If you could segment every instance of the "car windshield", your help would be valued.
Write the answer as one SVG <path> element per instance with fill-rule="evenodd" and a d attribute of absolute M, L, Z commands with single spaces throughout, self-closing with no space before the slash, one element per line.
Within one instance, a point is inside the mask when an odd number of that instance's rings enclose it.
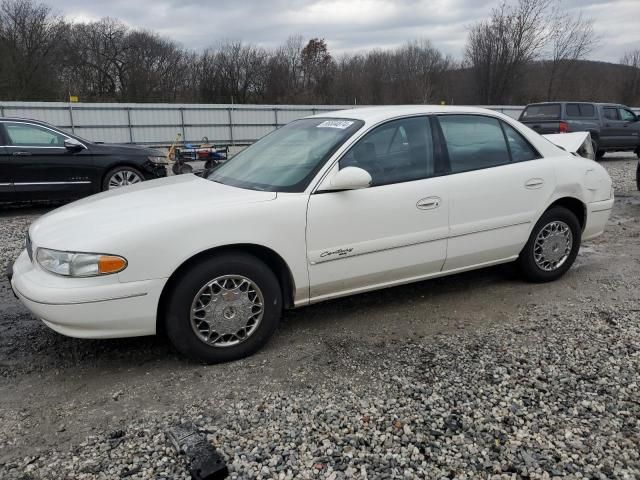
<path fill-rule="evenodd" d="M 560 104 L 542 104 L 540 105 L 530 105 L 526 107 L 522 115 L 522 119 L 527 120 L 545 120 L 560 119 Z"/>
<path fill-rule="evenodd" d="M 304 191 L 310 181 L 330 156 L 365 123 L 359 120 L 340 118 L 310 118 L 294 121 L 264 137 L 241 152 L 233 158 L 218 167 L 207 176 L 208 180 L 242 188 L 267 191 L 296 192 Z"/>

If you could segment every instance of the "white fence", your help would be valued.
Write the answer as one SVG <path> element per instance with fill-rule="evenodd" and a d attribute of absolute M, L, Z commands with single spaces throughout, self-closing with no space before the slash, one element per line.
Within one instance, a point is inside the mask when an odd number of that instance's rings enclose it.
<path fill-rule="evenodd" d="M 0 116 L 29 118 L 43 121 L 93 141 L 158 145 L 170 145 L 179 133 L 185 143 L 199 143 L 206 136 L 210 142 L 220 145 L 247 145 L 278 127 L 298 118 L 310 115 L 355 107 L 342 105 L 245 105 L 161 104 L 82 103 L 43 102 L 0 102 Z M 488 108 L 502 112 L 517 119 L 523 106 L 488 106 Z"/>

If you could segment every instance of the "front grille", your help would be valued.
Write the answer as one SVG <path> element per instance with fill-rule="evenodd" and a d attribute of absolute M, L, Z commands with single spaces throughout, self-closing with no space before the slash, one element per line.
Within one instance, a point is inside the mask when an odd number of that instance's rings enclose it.
<path fill-rule="evenodd" d="M 28 232 L 26 238 L 25 243 L 25 247 L 26 249 L 30 260 L 33 261 L 33 258 L 32 243 L 29 235 Z"/>

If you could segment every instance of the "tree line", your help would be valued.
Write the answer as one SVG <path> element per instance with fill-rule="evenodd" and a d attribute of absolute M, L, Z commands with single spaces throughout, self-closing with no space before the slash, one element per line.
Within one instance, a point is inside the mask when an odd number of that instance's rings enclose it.
<path fill-rule="evenodd" d="M 405 104 L 410 103 L 519 104 L 548 100 L 612 101 L 640 105 L 640 49 L 622 53 L 619 64 L 583 60 L 602 41 L 594 33 L 592 20 L 581 15 L 573 16 L 562 10 L 560 0 L 513 0 L 500 4 L 489 17 L 470 26 L 463 58 L 456 59 L 442 53 L 427 39 L 410 40 L 396 49 L 375 49 L 356 54 L 332 55 L 325 40 L 292 35 L 279 48 L 269 49 L 239 41 L 225 41 L 200 51 L 191 50 L 170 39 L 148 30 L 129 27 L 117 19 L 107 18 L 93 22 L 70 22 L 46 5 L 35 0 L 1 0 L 0 5 L 0 100 L 45 101 L 66 101 L 72 94 L 87 102 L 158 102 L 312 104 Z"/>

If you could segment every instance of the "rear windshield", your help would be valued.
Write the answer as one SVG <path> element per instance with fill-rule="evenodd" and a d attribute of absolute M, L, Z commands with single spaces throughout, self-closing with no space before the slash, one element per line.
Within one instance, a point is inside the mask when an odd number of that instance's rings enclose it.
<path fill-rule="evenodd" d="M 521 119 L 526 120 L 552 120 L 560 118 L 560 110 L 561 112 L 560 104 L 542 104 L 540 105 L 530 105 L 526 107 L 521 116 Z"/>

